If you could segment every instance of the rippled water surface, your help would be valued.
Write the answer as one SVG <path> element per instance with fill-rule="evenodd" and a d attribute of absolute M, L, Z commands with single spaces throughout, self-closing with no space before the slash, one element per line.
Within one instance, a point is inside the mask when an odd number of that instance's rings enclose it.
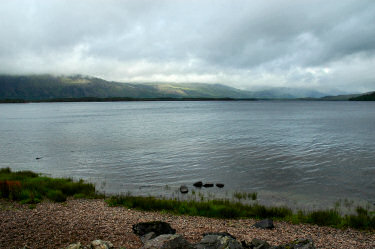
<path fill-rule="evenodd" d="M 257 101 L 256 102 L 133 102 L 0 104 L 0 167 L 10 167 L 16 170 L 27 169 L 55 176 L 66 176 L 85 179 L 97 183 L 98 188 L 108 193 L 131 192 L 139 194 L 164 195 L 172 193 L 182 184 L 190 185 L 197 180 L 225 183 L 225 188 L 221 190 L 215 188 L 208 190 L 220 196 L 236 191 L 258 192 L 259 200 L 265 202 L 294 204 L 325 205 L 344 198 L 375 202 L 375 103 L 351 102 Z"/>

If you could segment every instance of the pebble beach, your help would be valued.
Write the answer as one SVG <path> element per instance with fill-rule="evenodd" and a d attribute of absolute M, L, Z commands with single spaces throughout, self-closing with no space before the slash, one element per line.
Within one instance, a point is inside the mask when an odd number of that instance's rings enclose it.
<path fill-rule="evenodd" d="M 296 225 L 286 222 L 274 221 L 275 228 L 271 230 L 266 230 L 254 228 L 255 219 L 241 219 L 237 220 L 173 215 L 159 212 L 148 212 L 133 210 L 121 207 L 109 207 L 104 200 L 98 199 L 91 200 L 83 199 L 73 199 L 63 203 L 41 202 L 31 209 L 29 206 L 0 200 L 0 248 L 63 248 L 78 241 L 84 244 L 89 244 L 91 240 L 100 239 L 110 241 L 117 248 L 133 249 L 142 247 L 140 239 L 133 232 L 131 226 L 139 222 L 153 221 L 158 220 L 167 222 L 189 241 L 195 243 L 201 240 L 203 232 L 227 232 L 233 235 L 240 241 L 250 241 L 254 238 L 262 239 L 273 245 L 278 245 L 299 238 L 309 238 L 313 240 L 316 248 L 375 249 L 375 233 L 348 229 L 343 230 L 313 225 L 300 224 Z"/>

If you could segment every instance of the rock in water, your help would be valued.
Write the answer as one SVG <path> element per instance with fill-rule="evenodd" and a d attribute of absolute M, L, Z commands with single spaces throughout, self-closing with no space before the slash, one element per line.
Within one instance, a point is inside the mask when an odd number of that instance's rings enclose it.
<path fill-rule="evenodd" d="M 224 184 L 220 183 L 216 183 L 216 186 L 219 188 L 223 188 L 224 186 Z"/>
<path fill-rule="evenodd" d="M 254 227 L 258 228 L 267 229 L 273 229 L 274 227 L 273 220 L 271 219 L 264 219 L 266 220 L 262 220 L 254 224 Z"/>
<path fill-rule="evenodd" d="M 151 232 L 154 232 L 156 237 L 157 236 L 164 234 L 175 234 L 176 230 L 171 227 L 168 223 L 160 221 L 153 221 L 151 222 L 144 222 L 133 225 L 132 229 L 135 234 L 139 236 L 143 236 Z"/>
<path fill-rule="evenodd" d="M 146 241 L 146 242 L 142 248 L 143 249 L 194 249 L 194 248 L 183 236 L 176 234 L 163 234 L 151 240 Z"/>
<path fill-rule="evenodd" d="M 203 185 L 202 181 L 197 181 L 199 182 L 196 182 L 192 185 L 195 187 L 201 188 Z"/>
<path fill-rule="evenodd" d="M 195 246 L 196 249 L 243 249 L 242 245 L 236 240 L 234 238 L 232 235 L 220 235 L 223 233 L 216 233 L 218 234 L 212 233 L 214 234 L 209 234 L 203 237 L 203 239 L 198 243 Z"/>
<path fill-rule="evenodd" d="M 184 185 L 183 184 L 180 188 L 180 192 L 184 194 L 187 193 L 188 193 L 188 188 Z"/>
<path fill-rule="evenodd" d="M 209 187 L 213 187 L 215 185 L 212 183 L 205 183 L 203 186 L 207 188 Z"/>
<path fill-rule="evenodd" d="M 112 249 L 114 248 L 112 243 L 108 241 L 96 240 L 95 240 L 91 242 L 91 249 Z"/>

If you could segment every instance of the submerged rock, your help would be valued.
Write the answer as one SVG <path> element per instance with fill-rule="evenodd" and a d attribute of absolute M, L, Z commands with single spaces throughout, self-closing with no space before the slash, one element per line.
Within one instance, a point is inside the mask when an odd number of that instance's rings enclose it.
<path fill-rule="evenodd" d="M 213 187 L 215 185 L 212 183 L 205 183 L 203 186 L 207 188 L 209 187 Z"/>
<path fill-rule="evenodd" d="M 221 188 L 225 187 L 224 186 L 224 184 L 220 183 L 216 183 L 216 187 Z"/>
<path fill-rule="evenodd" d="M 197 181 L 199 182 L 196 182 L 192 185 L 195 187 L 201 188 L 203 185 L 202 181 Z"/>
<path fill-rule="evenodd" d="M 187 193 L 188 193 L 188 189 L 187 186 L 183 185 L 180 187 L 180 192 L 184 194 Z"/>
<path fill-rule="evenodd" d="M 262 220 L 254 224 L 254 227 L 258 228 L 267 229 L 273 229 L 274 227 L 273 220 L 271 219 L 264 219 L 266 220 Z"/>
<path fill-rule="evenodd" d="M 175 234 L 176 230 L 171 227 L 168 223 L 160 221 L 153 221 L 151 222 L 144 222 L 135 224 L 132 228 L 134 233 L 139 236 L 143 236 L 151 232 L 154 232 L 156 237 L 157 236 L 164 234 Z"/>

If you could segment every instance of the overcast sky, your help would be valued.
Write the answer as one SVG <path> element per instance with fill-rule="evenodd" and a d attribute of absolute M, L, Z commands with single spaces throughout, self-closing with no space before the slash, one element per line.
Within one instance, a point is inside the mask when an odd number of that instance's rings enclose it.
<path fill-rule="evenodd" d="M 304 87 L 328 91 L 361 92 L 375 90 L 375 0 L 339 0 L 333 1 L 307 0 L 258 0 L 211 0 L 179 0 L 151 1 L 91 0 L 0 0 L 0 73 L 13 74 L 47 73 L 64 74 L 81 74 L 99 77 L 109 80 L 128 82 L 196 82 L 221 83 L 243 89 L 254 89 L 268 87 Z"/>

